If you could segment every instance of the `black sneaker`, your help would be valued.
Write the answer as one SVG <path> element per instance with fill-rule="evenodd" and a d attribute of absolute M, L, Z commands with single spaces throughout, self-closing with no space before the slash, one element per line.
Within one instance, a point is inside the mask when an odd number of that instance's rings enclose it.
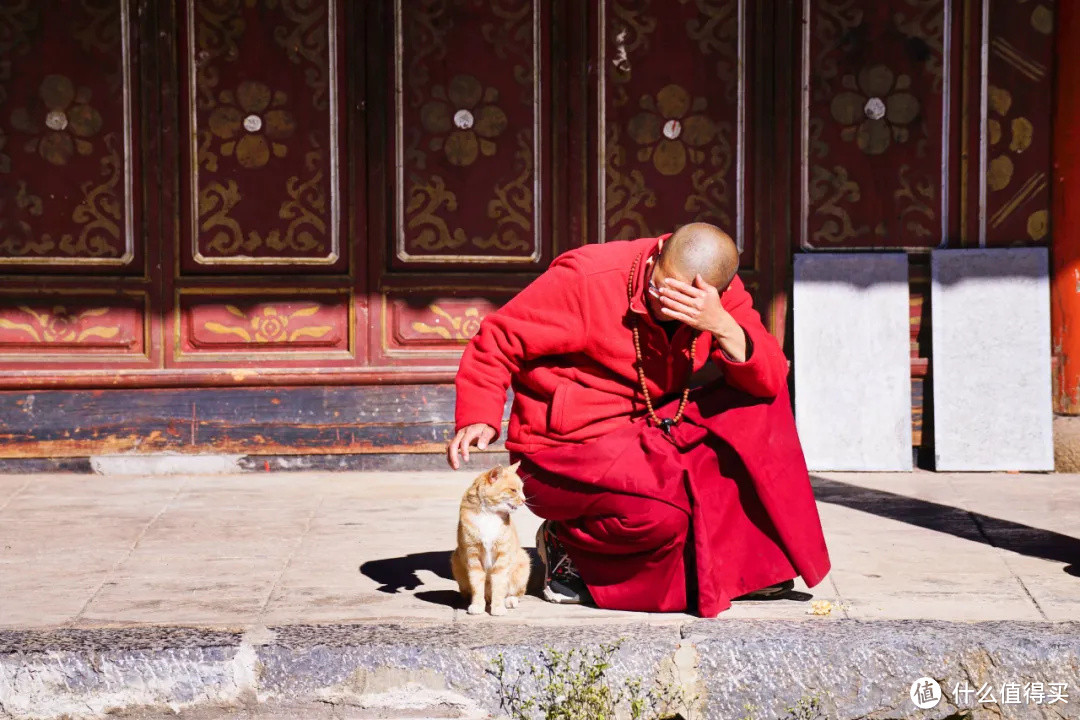
<path fill-rule="evenodd" d="M 785 595 L 794 588 L 794 580 L 790 579 L 785 581 L 756 590 L 733 599 L 736 600 L 762 600 L 775 599 Z"/>
<path fill-rule="evenodd" d="M 536 536 L 536 547 L 545 570 L 543 596 L 545 600 L 559 604 L 594 604 L 592 597 L 561 543 L 556 538 L 550 521 L 546 520 L 541 523 Z"/>

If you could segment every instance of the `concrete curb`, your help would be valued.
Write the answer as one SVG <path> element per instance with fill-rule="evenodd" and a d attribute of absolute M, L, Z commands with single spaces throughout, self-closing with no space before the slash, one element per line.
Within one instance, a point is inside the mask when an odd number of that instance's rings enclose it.
<path fill-rule="evenodd" d="M 816 696 L 824 717 L 839 719 L 946 718 L 968 709 L 974 718 L 1080 718 L 1080 623 L 884 621 L 843 620 L 761 621 L 716 619 L 667 626 L 475 624 L 431 625 L 377 624 L 269 627 L 238 631 L 165 627 L 0 631 L 0 717 L 11 718 L 167 717 L 220 717 L 225 712 L 245 717 L 442 717 L 475 718 L 498 716 L 499 683 L 488 668 L 500 652 L 514 675 L 538 660 L 544 646 L 581 647 L 625 639 L 610 673 L 616 681 L 637 676 L 649 683 L 673 663 L 704 701 L 707 718 L 770 720 L 794 718 L 788 708 Z M 954 697 L 954 684 L 965 682 L 975 690 L 988 683 L 998 701 L 1003 683 L 1067 683 L 1068 704 L 984 704 Z M 922 676 L 936 679 L 946 698 L 934 709 L 918 710 L 909 697 L 911 683 Z M 528 692 L 532 679 L 524 676 L 518 685 Z"/>
<path fill-rule="evenodd" d="M 89 461 L 92 472 L 99 475 L 141 475 L 152 476 L 197 474 L 202 475 L 211 475 L 234 474 L 240 471 L 240 462 L 243 455 L 188 455 L 173 453 L 159 453 L 144 455 L 133 454 L 90 456 Z"/>

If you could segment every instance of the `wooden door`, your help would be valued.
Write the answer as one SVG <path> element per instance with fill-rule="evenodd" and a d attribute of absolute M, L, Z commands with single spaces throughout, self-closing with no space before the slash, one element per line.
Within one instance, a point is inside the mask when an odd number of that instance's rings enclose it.
<path fill-rule="evenodd" d="M 800 74 L 792 86 L 799 95 L 799 217 L 794 238 L 800 250 L 904 250 L 918 255 L 934 248 L 1045 244 L 1048 236 L 1048 221 L 1054 3 L 1011 0 L 859 0 L 804 0 L 801 9 Z"/>
<path fill-rule="evenodd" d="M 784 305 L 772 306 L 775 271 L 784 272 L 788 245 L 757 212 L 754 198 L 771 155 L 763 151 L 771 132 L 764 109 L 772 84 L 759 79 L 771 69 L 769 48 L 761 39 L 771 19 L 765 4 L 741 0 L 545 2 L 522 0 L 430 2 L 397 0 L 382 3 L 368 39 L 373 50 L 369 86 L 386 88 L 369 106 L 383 123 L 373 131 L 370 147 L 385 149 L 383 161 L 373 168 L 370 221 L 374 236 L 390 239 L 372 246 L 372 361 L 406 367 L 453 361 L 485 315 L 522 287 L 558 253 L 584 243 L 657 235 L 697 219 L 717 223 L 734 235 L 743 251 L 743 276 L 771 321 L 782 326 Z"/>
<path fill-rule="evenodd" d="M 42 3 L 2 0 L 0 214 L 0 370 L 9 384 L 160 385 L 448 381 L 464 344 L 488 314 L 543 270 L 556 254 L 583 243 L 658 234 L 697 219 L 728 228 L 743 249 L 743 276 L 767 309 L 774 283 L 776 245 L 754 199 L 765 179 L 769 59 L 761 39 L 771 19 L 763 4 L 745 0 L 642 1 L 408 0 L 350 3 L 339 0 L 52 0 Z"/>
<path fill-rule="evenodd" d="M 742 249 L 742 274 L 770 328 L 782 336 L 791 225 L 779 208 L 790 201 L 792 131 L 783 114 L 795 105 L 778 72 L 796 42 L 789 6 L 756 0 L 168 0 L 0 0 L 0 388 L 0 420 L 10 440 L 0 454 L 81 455 L 108 449 L 304 453 L 439 448 L 450 428 L 456 360 L 482 319 L 538 275 L 558 253 L 583 244 L 664 233 L 693 220 L 713 221 L 735 235 Z"/>
<path fill-rule="evenodd" d="M 928 249 L 1045 244 L 1049 236 L 1050 108 L 1055 7 L 1047 0 L 341 0 L 0 0 L 0 388 L 0 425 L 8 428 L 5 453 L 87 454 L 107 436 L 112 449 L 270 448 L 305 452 L 438 447 L 448 433 L 456 359 L 485 316 L 541 272 L 556 254 L 578 245 L 666 232 L 694 219 L 715 222 L 734 234 L 743 250 L 741 272 L 771 330 L 784 340 L 790 254 L 838 250 L 907 252 L 911 260 L 912 370 L 918 444 L 923 393 L 929 377 Z M 89 388 L 177 386 L 173 394 L 34 394 L 52 386 Z M 302 395 L 257 390 L 266 386 L 315 386 Z M 219 399 L 208 386 L 256 386 Z M 212 408 L 210 420 L 196 422 L 196 406 Z M 371 417 L 401 418 L 390 431 Z M 58 444 L 39 445 L 44 426 Z"/>

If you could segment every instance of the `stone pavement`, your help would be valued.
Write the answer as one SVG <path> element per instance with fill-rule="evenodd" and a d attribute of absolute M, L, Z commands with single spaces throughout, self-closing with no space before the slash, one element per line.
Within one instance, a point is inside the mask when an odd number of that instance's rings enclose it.
<path fill-rule="evenodd" d="M 834 569 L 821 584 L 777 601 L 737 602 L 717 620 L 698 620 L 689 615 L 634 613 L 549 605 L 532 595 L 506 617 L 468 617 L 458 599 L 447 561 L 454 543 L 457 504 L 475 469 L 456 473 L 258 473 L 217 476 L 0 475 L 0 717 L 90 716 L 109 709 L 192 713 L 216 703 L 271 713 L 273 702 L 317 702 L 302 714 L 315 717 L 412 717 L 372 699 L 373 688 L 423 687 L 442 716 L 467 717 L 492 706 L 491 687 L 453 681 L 455 669 L 478 661 L 462 649 L 506 643 L 527 654 L 550 642 L 591 643 L 602 637 L 630 637 L 636 662 L 692 641 L 701 669 L 715 664 L 709 683 L 722 682 L 726 711 L 749 698 L 770 719 L 808 689 L 849 694 L 832 702 L 839 718 L 891 709 L 886 717 L 914 717 L 904 673 L 937 669 L 939 679 L 1003 676 L 1013 661 L 1016 679 L 1070 681 L 1072 705 L 995 707 L 993 717 L 1080 717 L 1080 619 L 1080 475 L 960 474 L 818 474 L 813 481 Z M 524 544 L 531 547 L 538 520 L 523 510 L 515 519 Z M 787 653 L 800 648 L 837 673 L 830 679 Z M 877 642 L 887 659 L 877 677 L 857 677 L 879 661 L 865 655 Z M 765 695 L 760 674 L 769 667 L 787 674 Z M 321 655 L 318 673 L 305 664 L 327 647 L 345 648 L 334 662 Z M 761 663 L 757 688 L 749 686 L 744 664 Z M 397 646 L 413 648 L 363 657 L 366 648 Z M 163 677 L 181 666 L 190 676 L 180 685 Z M 811 614 L 813 600 L 834 604 L 829 615 Z M 105 661 L 135 673 L 109 675 Z M 341 689 L 364 666 L 364 682 Z M 747 652 L 738 671 L 724 662 Z M 336 692 L 353 698 L 343 704 L 326 700 Z M 158 685 L 137 674 L 142 663 Z M 729 717 L 711 704 L 706 716 Z M 288 675 L 304 665 L 303 682 Z M 392 666 L 401 676 L 377 675 Z"/>

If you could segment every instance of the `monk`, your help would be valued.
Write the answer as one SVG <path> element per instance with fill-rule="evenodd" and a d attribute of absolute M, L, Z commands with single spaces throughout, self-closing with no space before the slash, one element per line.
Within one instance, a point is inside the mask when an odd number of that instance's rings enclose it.
<path fill-rule="evenodd" d="M 544 520 L 536 542 L 545 567 L 544 597 L 550 601 L 588 603 L 604 608 L 662 612 L 689 611 L 711 618 L 729 607 L 733 598 L 767 597 L 790 590 L 797 575 L 813 588 L 831 567 L 791 408 L 787 387 L 788 363 L 778 342 L 766 331 L 738 274 L 738 250 L 729 236 L 712 224 L 692 223 L 659 237 L 586 246 L 561 254 L 541 276 L 484 321 L 464 352 L 456 378 L 456 434 L 447 447 L 448 463 L 457 470 L 474 445 L 482 450 L 499 437 L 507 388 L 515 390 L 505 445 L 519 469 L 530 509 Z"/>

